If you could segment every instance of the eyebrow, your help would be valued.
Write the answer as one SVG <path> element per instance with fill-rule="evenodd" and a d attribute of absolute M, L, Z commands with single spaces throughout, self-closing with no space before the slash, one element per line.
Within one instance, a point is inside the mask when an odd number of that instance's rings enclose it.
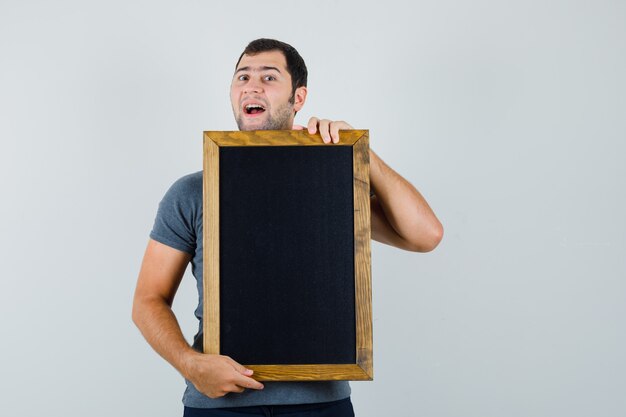
<path fill-rule="evenodd" d="M 262 66 L 257 68 L 257 71 L 261 71 L 274 70 L 278 72 L 280 75 L 281 71 L 276 67 L 270 66 Z M 245 67 L 243 67 L 236 70 L 235 73 L 236 74 L 240 72 L 250 71 L 251 69 L 251 67 L 247 66 Z"/>

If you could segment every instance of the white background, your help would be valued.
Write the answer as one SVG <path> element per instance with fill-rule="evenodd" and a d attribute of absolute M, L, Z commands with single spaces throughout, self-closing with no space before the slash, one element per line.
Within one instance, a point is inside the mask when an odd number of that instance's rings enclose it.
<path fill-rule="evenodd" d="M 504 416 L 626 416 L 626 282 L 626 166 L 626 3 L 620 0 L 580 1 L 315 1 L 28 2 L 0 0 L 0 414 L 4 416 L 182 416 L 183 379 L 146 344 L 130 320 L 133 286 L 160 198 L 179 176 L 202 169 L 202 130 L 235 130 L 228 93 L 235 61 L 249 40 L 270 36 L 293 44 L 306 60 L 310 72 L 308 103 L 296 119 L 303 124 L 312 115 L 346 120 L 356 128 L 370 129 L 372 148 L 425 195 L 445 226 L 445 239 L 433 254 L 415 254 L 373 244 L 375 382 L 351 383 L 357 416 L 499 417 Z M 174 306 L 189 340 L 195 331 L 195 285 L 191 274 L 186 276 Z"/>

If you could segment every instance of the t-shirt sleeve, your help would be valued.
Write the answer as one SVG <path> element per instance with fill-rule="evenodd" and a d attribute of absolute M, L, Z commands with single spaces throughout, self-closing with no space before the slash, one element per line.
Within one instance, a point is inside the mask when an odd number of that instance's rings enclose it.
<path fill-rule="evenodd" d="M 197 194 L 202 192 L 201 185 L 196 182 L 191 176 L 187 176 L 180 179 L 173 184 L 166 193 L 159 205 L 153 228 L 150 234 L 150 238 L 178 250 L 186 252 L 193 255 L 196 249 L 197 227 L 197 219 L 202 216 L 198 206 L 198 200 L 201 205 L 201 197 L 197 198 Z"/>

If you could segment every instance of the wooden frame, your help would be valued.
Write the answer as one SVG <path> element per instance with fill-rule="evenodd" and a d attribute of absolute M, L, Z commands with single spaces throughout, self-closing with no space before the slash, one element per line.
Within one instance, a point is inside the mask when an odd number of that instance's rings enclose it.
<path fill-rule="evenodd" d="M 203 340 L 204 352 L 210 354 L 220 354 L 220 263 L 219 174 L 220 147 L 243 146 L 351 146 L 353 151 L 354 241 L 356 344 L 356 363 L 332 364 L 265 365 L 243 364 L 254 371 L 254 378 L 261 381 L 359 380 L 373 380 L 370 239 L 369 131 L 365 130 L 348 130 L 340 132 L 340 141 L 336 144 L 324 144 L 319 134 L 310 135 L 307 131 L 204 131 L 203 218 L 204 225 L 203 272 L 204 281 L 203 330 Z"/>

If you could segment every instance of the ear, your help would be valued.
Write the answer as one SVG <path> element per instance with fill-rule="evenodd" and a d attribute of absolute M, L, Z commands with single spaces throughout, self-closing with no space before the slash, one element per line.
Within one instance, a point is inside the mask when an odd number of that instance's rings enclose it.
<path fill-rule="evenodd" d="M 298 87 L 295 91 L 294 98 L 294 109 L 296 112 L 300 111 L 302 107 L 303 107 L 306 100 L 307 92 L 307 88 L 303 86 L 300 86 L 302 87 Z"/>

